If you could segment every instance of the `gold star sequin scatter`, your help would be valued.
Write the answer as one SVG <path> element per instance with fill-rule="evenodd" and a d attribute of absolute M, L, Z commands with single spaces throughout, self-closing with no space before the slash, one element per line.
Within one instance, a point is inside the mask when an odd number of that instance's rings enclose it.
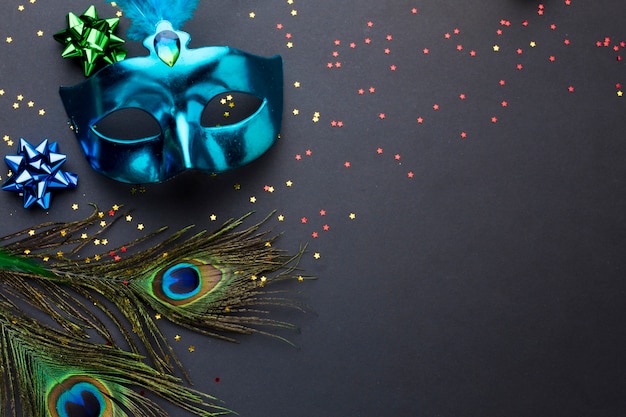
<path fill-rule="evenodd" d="M 368 212 L 356 204 L 377 204 L 372 197 L 356 203 L 354 193 L 346 192 L 345 196 L 325 193 L 328 182 L 319 183 L 321 161 L 331 167 L 333 185 L 350 190 L 358 180 L 367 193 L 369 184 L 363 184 L 361 177 L 375 182 L 379 172 L 392 172 L 400 186 L 390 180 L 387 188 L 414 187 L 405 193 L 410 198 L 419 194 L 421 156 L 410 150 L 445 142 L 455 152 L 485 139 L 484 134 L 500 135 L 512 118 L 518 117 L 520 97 L 512 91 L 523 82 L 530 83 L 529 68 L 536 73 L 551 71 L 563 73 L 559 90 L 564 100 L 576 98 L 577 79 L 561 65 L 561 58 L 568 53 L 569 35 L 573 30 L 560 23 L 557 11 L 570 5 L 567 0 L 550 3 L 549 10 L 529 11 L 528 21 L 502 19 L 485 28 L 485 37 L 461 17 L 451 26 L 423 36 L 416 36 L 405 28 L 428 30 L 429 10 L 408 6 L 391 21 L 382 10 L 371 16 L 356 3 L 359 12 L 349 16 L 333 16 L 333 21 L 341 21 L 342 17 L 361 20 L 358 29 L 350 30 L 351 25 L 331 25 L 319 30 L 320 38 L 313 40 L 306 34 L 307 8 L 298 13 L 298 0 L 281 0 L 274 5 L 280 12 L 268 30 L 268 48 L 282 54 L 286 62 L 286 114 L 283 136 L 273 156 L 282 173 L 276 178 L 260 169 L 253 179 L 227 175 L 226 198 L 234 201 L 233 207 L 249 207 L 261 212 L 267 207 L 277 208 L 278 228 L 289 232 L 290 236 L 310 242 L 305 262 L 322 262 L 329 257 L 324 246 L 327 239 L 345 239 L 345 228 L 362 227 L 368 223 Z M 14 83 L 1 80 L 7 92 L 0 91 L 0 110 L 21 116 L 35 115 L 41 100 L 17 89 Z M 446 84 L 423 93 L 424 78 L 415 62 L 431 64 L 444 65 L 449 60 L 452 69 L 446 68 L 447 80 L 428 79 Z M 259 29 L 268 15 L 258 4 L 254 10 L 242 9 L 241 22 Z M 600 38 L 598 47 L 615 62 L 624 48 L 617 40 Z M 229 122 L 234 119 L 235 101 L 224 96 L 218 116 Z M 23 40 L 9 31 L 1 34 L 4 50 L 14 50 Z M 209 202 L 202 218 L 212 222 L 229 216 Z M 613 101 L 623 97 L 622 79 L 613 79 L 606 90 Z M 503 63 L 482 73 L 475 71 L 470 78 L 464 68 L 478 69 L 484 57 Z M 131 187 L 132 198 L 140 204 L 146 187 Z M 411 133 L 411 143 L 392 136 L 396 128 Z M 306 54 L 306 72 L 293 64 L 300 53 Z M 357 143 L 346 144 L 347 140 L 362 130 L 368 137 Z M 127 215 L 128 229 L 143 230 L 143 225 Z M 552 44 L 536 34 L 541 30 L 551 34 Z M 20 133 L 7 131 L 4 142 L 8 143 Z M 524 32 L 524 38 L 511 41 L 512 31 Z M 326 82 L 331 93 L 314 84 L 313 80 Z M 477 91 L 476 85 L 491 85 L 492 91 Z M 414 73 L 410 83 L 396 74 Z M 482 107 L 479 96 L 486 97 L 488 104 Z M 406 104 L 400 113 L 396 110 L 398 102 Z M 38 34 L 40 22 L 29 33 Z M 21 92 L 25 94 L 23 100 L 14 99 Z M 583 41 L 572 34 L 572 42 Z M 354 76 L 365 71 L 367 76 Z M 288 154 L 283 160 L 276 156 Z M 323 53 L 315 55 L 318 47 Z M 263 282 L 259 276 L 254 282 Z"/>
<path fill-rule="evenodd" d="M 36 107 L 36 101 L 29 97 L 28 98 L 21 93 L 17 93 L 12 101 L 6 100 L 10 97 L 7 93 L 6 89 L 2 88 L 4 89 L 0 89 L 0 109 L 3 103 L 9 108 L 14 111 L 24 111 L 35 112 L 33 114 L 40 116 L 44 116 L 46 113 L 45 109 Z"/>
<path fill-rule="evenodd" d="M 324 242 L 337 228 L 359 223 L 351 201 L 343 201 L 338 210 L 323 210 L 318 207 L 295 208 L 285 201 L 305 195 L 314 195 L 319 192 L 306 177 L 316 175 L 317 160 L 333 158 L 337 169 L 336 182 L 346 181 L 350 176 L 367 174 L 366 170 L 396 169 L 398 181 L 417 180 L 420 173 L 415 155 L 397 146 L 389 136 L 375 146 L 365 149 L 356 142 L 346 154 L 335 153 L 334 143 L 321 145 L 320 137 L 330 137 L 338 143 L 358 129 L 393 131 L 395 125 L 405 124 L 422 136 L 420 128 L 433 125 L 439 116 L 449 118 L 452 133 L 445 130 L 442 135 L 450 141 L 476 141 L 481 139 L 470 126 L 472 117 L 484 110 L 469 111 L 470 106 L 477 106 L 476 95 L 468 85 L 460 85 L 451 97 L 422 97 L 414 103 L 415 112 L 410 120 L 402 118 L 386 105 L 389 97 L 399 100 L 406 96 L 403 91 L 393 91 L 390 86 L 396 73 L 411 70 L 401 55 L 407 48 L 398 44 L 408 38 L 387 21 L 383 22 L 370 15 L 363 19 L 359 27 L 350 32 L 349 28 L 339 32 L 342 36 L 333 36 L 333 28 L 328 29 L 326 43 L 321 46 L 327 50 L 326 58 L 308 71 L 316 71 L 316 76 L 332 74 L 334 94 L 350 105 L 329 107 L 325 104 L 327 97 L 311 105 L 311 97 L 318 94 L 306 73 L 286 71 L 286 98 L 287 119 L 284 134 L 300 127 L 307 132 L 306 138 L 284 135 L 285 149 L 295 149 L 284 163 L 286 174 L 282 179 L 259 178 L 258 183 L 237 177 L 230 191 L 236 193 L 238 202 L 258 207 L 277 206 L 281 213 L 276 218 L 286 230 L 297 229 L 303 238 L 310 242 L 310 253 L 314 260 L 323 260 Z M 530 68 L 559 62 L 560 50 L 547 50 L 546 41 L 530 32 L 541 22 L 531 18 L 528 27 L 519 22 L 497 21 L 490 30 L 496 34 L 482 44 L 478 44 L 476 34 L 469 28 L 452 26 L 434 36 L 421 39 L 411 38 L 420 59 L 427 60 L 436 55 L 446 54 L 452 59 L 477 60 L 486 55 L 519 58 L 512 68 L 503 68 L 492 83 L 497 94 L 495 105 L 481 117 L 486 126 L 497 126 L 510 120 L 509 103 L 514 108 L 516 97 L 508 97 L 510 86 L 515 84 L 517 74 Z M 281 9 L 280 20 L 272 26 L 274 49 L 284 55 L 286 62 L 296 55 L 302 39 L 308 39 L 305 30 L 306 15 L 298 12 L 297 1 L 284 0 L 278 4 Z M 34 108 L 32 115 L 37 113 L 39 100 L 28 93 L 15 90 L 13 85 L 4 85 L 5 94 L 0 96 L 0 105 L 22 115 Z M 230 95 L 220 98 L 223 118 L 233 120 L 238 101 Z M 256 27 L 267 15 L 261 7 L 254 10 L 241 10 L 243 19 Z M 409 7 L 402 18 L 407 25 L 419 25 L 428 17 Z M 365 61 L 374 63 L 367 78 L 354 79 L 344 73 L 363 65 Z M 507 36 L 515 27 L 528 29 L 525 40 L 514 46 Z M 129 216 L 126 220 L 141 233 L 145 225 Z M 223 217 L 219 211 L 207 217 L 210 222 Z M 37 38 L 42 25 L 38 23 L 30 32 Z M 543 28 L 559 35 L 559 24 L 553 29 L 542 23 Z M 563 89 L 573 94 L 574 87 L 569 80 Z M 137 185 L 133 194 L 140 196 L 146 189 Z M 616 84 L 615 97 L 622 97 L 621 85 Z M 350 112 L 355 112 L 366 121 L 355 121 Z M 363 163 L 363 155 L 372 156 L 370 163 Z M 7 48 L 22 40 L 14 39 Z M 610 40 L 608 50 L 615 44 Z M 304 216 L 309 221 L 301 223 Z M 560 48 L 568 48 L 564 42 Z"/>

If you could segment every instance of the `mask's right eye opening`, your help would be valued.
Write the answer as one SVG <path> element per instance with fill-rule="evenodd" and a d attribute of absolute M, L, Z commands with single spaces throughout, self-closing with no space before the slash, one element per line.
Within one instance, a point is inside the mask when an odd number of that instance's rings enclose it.
<path fill-rule="evenodd" d="M 95 124 L 92 128 L 105 137 L 121 140 L 134 140 L 150 138 L 161 134 L 161 127 L 155 118 L 147 112 L 138 108 L 125 108 L 114 111 Z"/>
<path fill-rule="evenodd" d="M 228 92 L 214 97 L 205 107 L 201 116 L 201 123 L 203 127 L 216 127 L 234 124 L 246 119 L 255 113 L 259 108 L 263 102 L 263 100 L 253 95 L 237 92 Z"/>

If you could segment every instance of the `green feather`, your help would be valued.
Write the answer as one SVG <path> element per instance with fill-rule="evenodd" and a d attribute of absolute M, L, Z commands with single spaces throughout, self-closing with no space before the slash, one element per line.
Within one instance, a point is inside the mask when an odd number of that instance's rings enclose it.
<path fill-rule="evenodd" d="M 53 275 L 43 267 L 30 259 L 17 257 L 7 253 L 0 249 L 0 270 L 3 270 L 16 272 L 29 273 L 39 275 L 46 277 L 52 277 Z"/>

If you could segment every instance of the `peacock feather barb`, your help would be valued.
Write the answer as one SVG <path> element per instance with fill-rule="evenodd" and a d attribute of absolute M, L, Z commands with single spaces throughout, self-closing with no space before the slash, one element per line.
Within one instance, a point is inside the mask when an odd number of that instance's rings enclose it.
<path fill-rule="evenodd" d="M 145 389 L 198 416 L 212 416 L 230 413 L 210 396 L 188 388 L 175 374 L 180 373 L 188 379 L 182 364 L 156 323 L 156 317 L 164 318 L 195 332 L 231 341 L 239 334 L 259 333 L 287 340 L 274 332 L 279 329 L 297 329 L 293 324 L 273 319 L 267 315 L 272 307 L 302 308 L 299 303 L 268 287 L 278 281 L 307 279 L 298 273 L 298 264 L 305 247 L 292 256 L 272 245 L 278 236 L 260 228 L 268 218 L 246 228 L 241 225 L 250 214 L 228 221 L 212 233 L 205 231 L 193 233 L 191 226 L 163 238 L 165 227 L 108 252 L 82 258 L 86 245 L 98 239 L 125 214 L 119 214 L 105 226 L 97 228 L 103 214 L 95 209 L 88 218 L 68 223 L 46 223 L 0 238 L 0 364 L 6 377 L 0 380 L 0 415 L 17 415 L 19 406 L 24 416 L 82 417 L 93 416 L 166 416 L 165 412 L 151 401 L 135 392 L 133 386 Z"/>

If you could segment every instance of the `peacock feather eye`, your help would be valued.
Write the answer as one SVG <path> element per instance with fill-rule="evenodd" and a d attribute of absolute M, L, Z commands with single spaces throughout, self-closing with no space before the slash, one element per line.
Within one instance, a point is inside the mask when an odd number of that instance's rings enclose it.
<path fill-rule="evenodd" d="M 200 291 L 202 282 L 199 269 L 195 265 L 188 263 L 180 263 L 169 268 L 163 273 L 161 281 L 161 291 L 170 299 L 178 301 L 187 299 L 194 296 Z"/>
<path fill-rule="evenodd" d="M 52 417 L 112 417 L 114 413 L 109 391 L 101 382 L 94 378 L 82 375 L 76 375 L 68 378 L 57 384 L 52 388 L 48 397 L 48 406 L 49 412 Z"/>
<path fill-rule="evenodd" d="M 214 290 L 222 279 L 225 273 L 224 271 L 210 264 L 195 259 L 181 261 L 167 267 L 156 273 L 152 281 L 152 289 L 156 297 L 169 304 L 177 306 L 189 304 Z"/>

